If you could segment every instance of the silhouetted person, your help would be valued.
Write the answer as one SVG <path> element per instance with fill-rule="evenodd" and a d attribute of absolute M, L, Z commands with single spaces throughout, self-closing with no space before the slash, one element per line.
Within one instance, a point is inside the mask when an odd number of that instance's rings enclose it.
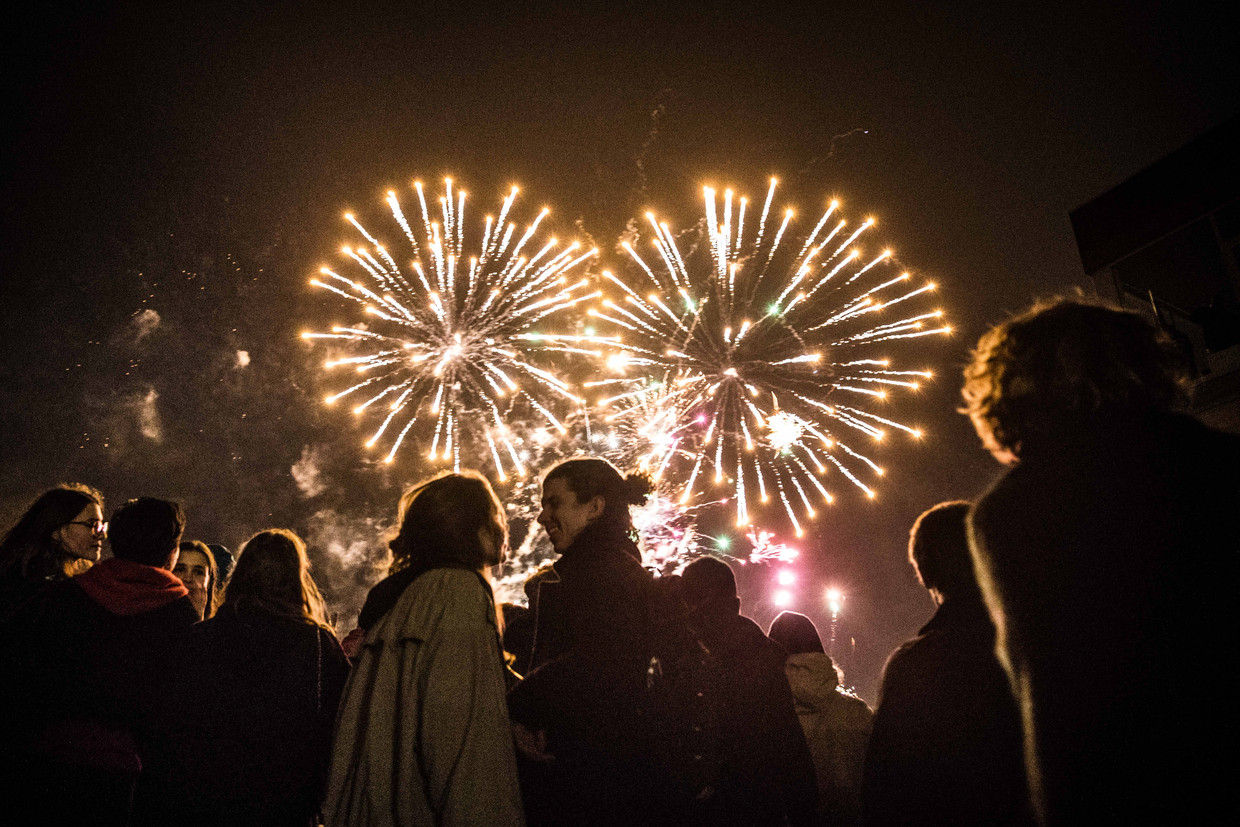
<path fill-rule="evenodd" d="M 715 558 L 700 557 L 684 569 L 680 591 L 700 641 L 709 651 L 712 679 L 707 698 L 718 743 L 719 775 L 704 823 L 726 825 L 814 824 L 816 812 L 816 785 L 813 762 L 794 708 L 793 698 L 784 670 L 786 654 L 782 647 L 769 639 L 753 621 L 741 615 L 735 577 L 729 565 Z"/>
<path fill-rule="evenodd" d="M 230 825 L 256 827 L 307 827 L 314 824 L 322 802 L 336 713 L 350 667 L 328 622 L 325 603 L 312 577 L 304 543 L 292 530 L 272 529 L 257 533 L 244 544 L 218 613 L 191 630 L 182 648 L 175 690 L 162 709 L 160 734 L 137 790 L 134 822 L 143 825 Z"/>
<path fill-rule="evenodd" d="M 114 557 L 98 563 L 82 575 L 55 584 L 29 603 L 15 620 L 5 647 L 14 646 L 13 672 L 5 678 L 16 682 L 19 698 L 15 708 L 4 710 L 16 717 L 5 725 L 20 734 L 28 761 L 17 800 L 4 802 L 8 815 L 26 814 L 37 824 L 126 824 L 155 710 L 169 702 L 171 660 L 198 616 L 183 585 L 170 571 L 176 561 L 185 516 L 177 503 L 143 497 L 122 505 L 111 517 L 109 535 Z"/>
<path fill-rule="evenodd" d="M 1240 625 L 1240 438 L 1211 430 L 1176 410 L 1185 402 L 1185 365 L 1167 339 L 1137 314 L 1070 300 L 1033 308 L 983 335 L 965 372 L 964 406 L 987 449 L 1012 468 L 973 508 L 970 541 L 984 597 L 997 626 L 998 646 L 1021 709 L 1030 782 L 1040 817 L 1048 824 L 1157 823 L 1237 823 L 1240 815 L 1233 777 L 1240 758 L 1236 712 L 1239 683 L 1227 660 Z"/>
<path fill-rule="evenodd" d="M 861 780 L 866 748 L 870 733 L 872 713 L 863 700 L 841 690 L 839 669 L 826 653 L 816 628 L 809 618 L 796 612 L 784 611 L 772 623 L 767 635 L 788 653 L 785 670 L 795 702 L 795 709 L 813 759 L 818 785 L 818 824 L 839 827 L 859 824 L 861 819 Z"/>
<path fill-rule="evenodd" d="M 938 504 L 918 518 L 910 534 L 909 562 L 938 607 L 929 622 L 891 655 L 885 667 L 865 767 L 863 806 L 866 825 L 1016 825 L 1029 820 L 1022 756 L 1019 716 L 1006 677 L 994 653 L 994 629 L 981 598 L 973 572 L 966 536 L 967 501 Z"/>

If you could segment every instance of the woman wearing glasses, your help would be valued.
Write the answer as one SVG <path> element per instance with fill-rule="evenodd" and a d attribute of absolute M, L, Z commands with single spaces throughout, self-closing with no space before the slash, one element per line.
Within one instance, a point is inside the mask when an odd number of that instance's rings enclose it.
<path fill-rule="evenodd" d="M 0 619 L 6 619 L 44 585 L 82 573 L 99 560 L 107 527 L 102 517 L 103 497 L 96 489 L 83 484 L 69 482 L 40 495 L 0 541 Z"/>

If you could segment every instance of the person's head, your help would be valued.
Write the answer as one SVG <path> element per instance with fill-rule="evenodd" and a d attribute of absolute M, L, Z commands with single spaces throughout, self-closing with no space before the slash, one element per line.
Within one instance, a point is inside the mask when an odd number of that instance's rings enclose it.
<path fill-rule="evenodd" d="M 444 474 L 407 490 L 400 499 L 397 532 L 388 543 L 393 555 L 392 572 L 413 568 L 457 567 L 480 571 L 503 562 L 507 546 L 507 522 L 498 499 L 486 479 L 475 471 Z"/>
<path fill-rule="evenodd" d="M 78 483 L 66 483 L 43 493 L 31 504 L 0 541 L 0 569 L 5 572 L 16 571 L 22 578 L 31 574 L 36 569 L 47 575 L 57 571 L 68 573 L 81 561 L 88 563 L 99 559 L 107 527 L 102 515 L 103 497 L 95 488 Z"/>
<path fill-rule="evenodd" d="M 964 501 L 953 501 L 939 504 L 920 515 L 911 529 L 909 544 L 909 558 L 922 584 L 939 603 L 949 599 L 980 599 L 980 594 L 968 546 L 966 520 L 970 504 Z"/>
<path fill-rule="evenodd" d="M 1016 461 L 1031 443 L 1044 442 L 1111 418 L 1150 409 L 1169 410 L 1182 405 L 1187 397 L 1187 375 L 1185 359 L 1169 338 L 1136 313 L 1077 300 L 1062 299 L 1038 305 L 983 334 L 964 373 L 963 405 L 985 447 L 1001 462 Z"/>
<path fill-rule="evenodd" d="M 178 547 L 185 524 L 185 515 L 179 503 L 150 497 L 141 497 L 127 502 L 114 512 L 109 523 L 109 538 L 114 557 L 145 565 L 170 569 L 175 566 Z"/>
<path fill-rule="evenodd" d="M 773 621 L 768 631 L 768 637 L 781 645 L 789 655 L 809 653 L 826 653 L 817 630 L 811 619 L 800 613 L 789 611 L 783 611 Z"/>
<path fill-rule="evenodd" d="M 692 612 L 707 615 L 737 615 L 741 609 L 735 576 L 730 566 L 723 561 L 713 557 L 701 557 L 689 564 L 681 573 L 680 594 L 686 605 Z"/>
<path fill-rule="evenodd" d="M 643 473 L 622 474 L 610 463 L 600 458 L 581 457 L 565 461 L 552 468 L 543 479 L 541 505 L 538 521 L 546 531 L 556 552 L 563 552 L 589 526 L 631 537 L 634 530 L 629 507 L 644 504 L 654 488 L 651 478 Z"/>
<path fill-rule="evenodd" d="M 231 573 L 235 560 L 233 555 L 226 546 L 218 543 L 207 543 L 206 546 L 210 551 L 214 559 L 218 576 L 217 582 L 222 584 L 227 581 Z"/>
<path fill-rule="evenodd" d="M 206 544 L 199 541 L 186 541 L 179 544 L 179 556 L 172 572 L 188 588 L 190 597 L 201 618 L 206 619 L 212 617 L 216 608 L 219 577 L 215 558 Z"/>
<path fill-rule="evenodd" d="M 285 529 L 269 529 L 256 533 L 243 545 L 225 589 L 222 608 L 240 611 L 255 611 L 323 627 L 330 628 L 324 600 L 311 575 L 311 566 L 303 540 L 293 531 Z"/>

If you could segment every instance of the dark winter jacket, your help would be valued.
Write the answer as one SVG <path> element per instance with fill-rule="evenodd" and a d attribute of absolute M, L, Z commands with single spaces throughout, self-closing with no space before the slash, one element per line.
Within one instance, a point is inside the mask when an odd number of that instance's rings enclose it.
<path fill-rule="evenodd" d="M 62 566 L 50 560 L 40 557 L 31 561 L 24 573 L 14 564 L 0 574 L 0 624 L 6 624 L 20 613 L 26 604 L 41 591 L 53 584 L 69 579 Z"/>
<path fill-rule="evenodd" d="M 1047 824 L 1156 823 L 1234 823 L 1240 820 L 1240 797 L 1234 792 L 1234 769 L 1240 762 L 1236 699 L 1240 682 L 1225 653 L 1234 650 L 1240 623 L 1240 438 L 1210 430 L 1189 417 L 1152 412 L 1101 422 L 1093 430 L 1022 445 L 1021 460 L 978 502 L 970 516 L 972 550 L 987 603 L 998 627 L 999 645 L 1021 706 L 1031 780 Z"/>
<path fill-rule="evenodd" d="M 649 823 L 654 816 L 649 758 L 649 730 L 642 716 L 646 699 L 647 635 L 653 576 L 641 567 L 639 550 L 629 538 L 589 525 L 556 562 L 552 571 L 539 578 L 531 602 L 534 630 L 531 672 L 508 696 L 513 721 L 548 735 L 548 749 L 556 758 L 550 764 L 536 764 L 518 756 L 527 820 L 531 825 Z"/>
<path fill-rule="evenodd" d="M 286 825 L 310 825 L 321 804 L 336 712 L 350 667 L 333 633 L 308 623 L 226 604 L 216 616 L 191 629 L 181 655 L 175 698 L 164 717 L 158 765 L 152 755 L 151 771 L 139 786 L 136 807 L 142 823 Z"/>
<path fill-rule="evenodd" d="M 531 600 L 535 629 L 531 664 L 518 664 L 518 670 L 535 668 L 566 653 L 607 653 L 609 658 L 641 658 L 644 654 L 644 637 L 653 576 L 642 567 L 640 552 L 632 540 L 620 533 L 593 524 L 587 526 L 553 566 L 554 575 L 540 579 L 536 596 Z"/>
<path fill-rule="evenodd" d="M 713 615 L 695 614 L 691 619 L 709 655 L 711 679 L 706 692 L 718 751 L 719 774 L 703 823 L 720 825 L 815 824 L 816 782 L 812 758 L 794 708 L 793 698 L 785 673 L 786 650 L 766 636 L 752 620 L 734 613 Z"/>
<path fill-rule="evenodd" d="M 1028 820 L 1019 717 L 1006 677 L 994 655 L 994 628 L 979 597 L 951 599 L 942 604 L 914 639 L 903 644 L 890 657 L 885 668 L 864 770 L 863 812 L 866 825 L 1014 825 Z"/>
<path fill-rule="evenodd" d="M 12 745 L 6 756 L 17 758 L 20 802 L 11 811 L 41 811 L 50 821 L 70 814 L 90 812 L 92 822 L 109 823 L 128 816 L 130 790 L 142 766 L 156 712 L 172 698 L 171 665 L 197 615 L 184 586 L 167 570 L 109 558 L 75 579 L 54 583 L 29 602 L 5 629 L 5 715 L 3 726 Z M 91 800 L 101 795 L 109 800 L 103 807 Z"/>

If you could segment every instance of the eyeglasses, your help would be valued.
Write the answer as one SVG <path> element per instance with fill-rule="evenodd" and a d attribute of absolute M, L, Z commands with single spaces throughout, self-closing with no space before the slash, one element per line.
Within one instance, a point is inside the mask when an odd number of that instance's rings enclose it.
<path fill-rule="evenodd" d="M 71 521 L 66 524 L 77 525 L 81 525 L 90 529 L 93 534 L 98 534 L 106 536 L 108 527 L 108 523 L 104 521 L 94 520 L 82 520 L 80 521 Z"/>

